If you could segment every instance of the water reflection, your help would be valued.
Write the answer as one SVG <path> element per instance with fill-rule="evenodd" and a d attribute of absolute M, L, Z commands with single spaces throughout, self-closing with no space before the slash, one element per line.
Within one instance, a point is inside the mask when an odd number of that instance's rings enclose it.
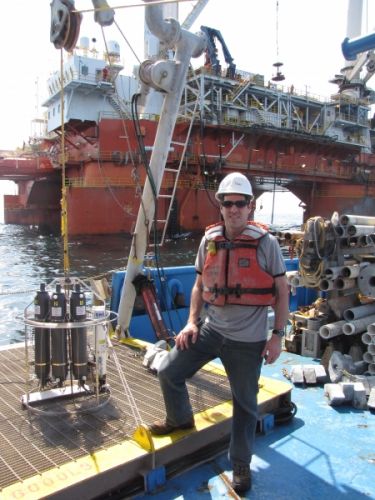
<path fill-rule="evenodd" d="M 41 235 L 34 229 L 22 226 L 0 224 L 0 345 L 22 341 L 24 334 L 24 327 L 22 322 L 17 320 L 17 316 L 22 316 L 25 308 L 33 301 L 35 292 L 39 287 L 41 282 L 49 283 L 52 279 L 63 275 L 63 250 L 61 238 L 56 236 L 49 236 Z M 121 235 L 97 235 L 72 238 L 69 243 L 70 275 L 78 276 L 82 279 L 92 277 L 106 275 L 110 281 L 112 271 L 125 268 L 132 238 Z M 162 249 L 150 247 L 149 251 L 155 252 L 160 266 L 190 265 L 194 263 L 196 251 L 200 241 L 200 237 L 166 242 Z"/>

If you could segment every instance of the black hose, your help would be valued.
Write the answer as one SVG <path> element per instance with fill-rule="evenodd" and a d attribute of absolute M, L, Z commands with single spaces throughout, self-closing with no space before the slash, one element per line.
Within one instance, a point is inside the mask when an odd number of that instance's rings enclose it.
<path fill-rule="evenodd" d="M 288 404 L 278 409 L 273 412 L 275 421 L 275 425 L 276 423 L 278 425 L 287 423 L 293 419 L 297 412 L 297 407 L 295 403 L 291 402 L 288 403 Z"/>

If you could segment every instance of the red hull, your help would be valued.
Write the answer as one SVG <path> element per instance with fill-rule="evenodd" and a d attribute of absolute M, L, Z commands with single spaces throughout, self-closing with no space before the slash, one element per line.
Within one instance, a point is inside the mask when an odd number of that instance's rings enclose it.
<path fill-rule="evenodd" d="M 357 148 L 352 148 L 357 154 L 355 162 L 347 163 L 348 147 L 337 144 L 320 144 L 319 156 L 311 148 L 311 140 L 293 137 L 281 139 L 278 130 L 264 134 L 258 131 L 251 131 L 233 147 L 233 142 L 243 131 L 231 126 L 221 127 L 219 142 L 216 126 L 205 126 L 203 137 L 201 127 L 193 127 L 189 142 L 189 148 L 182 168 L 168 230 L 169 234 L 188 231 L 202 232 L 207 225 L 219 219 L 221 215 L 213 195 L 222 176 L 236 169 L 248 175 L 252 182 L 257 196 L 263 192 L 275 189 L 290 189 L 306 206 L 305 218 L 314 215 L 330 218 L 334 211 L 370 215 L 375 214 L 375 155 L 360 155 Z M 140 193 L 145 180 L 145 169 L 138 151 L 138 146 L 131 123 L 122 120 L 109 119 L 100 121 L 98 128 L 83 123 L 80 130 L 67 131 L 66 177 L 69 235 L 91 234 L 133 233 L 140 203 Z M 13 168 L 9 162 L 0 161 L 0 177 L 16 180 L 20 188 L 20 196 L 5 196 L 5 223 L 41 225 L 56 233 L 60 227 L 61 172 L 59 144 L 55 143 L 49 160 L 34 159 L 23 163 L 22 172 L 13 159 Z M 176 125 L 173 147 L 168 156 L 167 167 L 178 169 L 188 124 L 183 122 Z M 141 127 L 144 144 L 149 151 L 153 145 L 157 122 L 142 120 Z M 160 194 L 168 195 L 172 194 L 174 174 L 166 172 L 163 179 Z M 162 196 L 158 202 L 158 219 L 166 218 L 167 202 Z"/>

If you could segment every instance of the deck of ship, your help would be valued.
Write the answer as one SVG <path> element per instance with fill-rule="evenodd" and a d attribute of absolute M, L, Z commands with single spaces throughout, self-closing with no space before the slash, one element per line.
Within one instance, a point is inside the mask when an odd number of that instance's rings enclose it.
<path fill-rule="evenodd" d="M 212 364 L 208 365 L 189 381 L 189 390 L 195 415 L 196 429 L 189 431 L 175 433 L 171 436 L 150 438 L 142 426 L 164 416 L 164 408 L 157 377 L 143 366 L 141 349 L 115 342 L 107 367 L 107 380 L 110 387 L 110 399 L 95 411 L 91 411 L 95 403 L 89 395 L 72 398 L 59 397 L 55 400 L 42 403 L 28 410 L 21 403 L 21 398 L 27 392 L 26 380 L 30 375 L 29 367 L 25 377 L 25 349 L 23 344 L 0 348 L 0 499 L 11 499 L 68 498 L 92 499 L 97 497 L 108 498 L 109 494 L 125 496 L 130 492 L 140 492 L 161 480 L 153 477 L 154 471 L 165 470 L 168 477 L 178 470 L 189 468 L 196 463 L 197 453 L 206 459 L 215 455 L 227 441 L 230 429 L 231 415 L 230 391 L 227 379 L 220 368 Z M 262 377 L 259 398 L 260 414 L 266 414 L 290 402 L 292 386 L 284 381 L 273 381 Z M 130 389 L 133 401 L 126 394 L 123 381 L 119 375 L 117 361 Z M 138 428 L 136 440 L 133 433 Z"/>
<path fill-rule="evenodd" d="M 317 499 L 355 500 L 375 499 L 375 414 L 367 410 L 357 410 L 350 406 L 330 407 L 324 397 L 323 385 L 305 385 L 293 387 L 292 398 L 298 408 L 297 414 L 290 423 L 274 427 L 267 435 L 258 434 L 255 443 L 255 453 L 251 465 L 253 481 L 253 487 L 246 497 L 255 500 L 313 500 Z M 140 495 L 132 498 L 138 500 L 159 500 L 232 499 L 237 497 L 229 485 L 231 477 L 231 469 L 226 453 L 221 453 L 213 460 L 208 461 L 185 473 L 170 478 L 163 489 L 151 495 Z M 262 374 L 277 380 L 285 380 L 282 369 L 290 370 L 292 365 L 319 363 L 319 360 L 315 360 L 287 352 L 284 352 L 275 364 L 263 367 Z"/>

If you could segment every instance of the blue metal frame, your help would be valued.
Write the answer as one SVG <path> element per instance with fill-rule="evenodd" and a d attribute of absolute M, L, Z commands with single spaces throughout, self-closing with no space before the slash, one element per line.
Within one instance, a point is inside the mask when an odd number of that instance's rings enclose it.
<path fill-rule="evenodd" d="M 186 323 L 189 312 L 191 290 L 195 280 L 196 274 L 194 266 L 183 266 L 169 267 L 160 269 L 156 268 L 145 268 L 145 274 L 153 280 L 156 288 L 158 298 L 160 303 L 160 307 L 165 324 L 172 333 L 178 333 Z M 138 309 L 135 307 L 134 313 L 129 327 L 131 336 L 133 336 L 152 343 L 157 340 L 150 320 L 143 308 Z M 317 291 L 310 288 L 298 287 L 296 291 L 295 295 L 290 294 L 289 302 L 291 311 L 296 311 L 299 306 L 308 305 L 315 301 L 317 297 Z M 125 271 L 121 271 L 114 274 L 112 284 L 111 311 L 117 312 L 119 307 L 122 287 L 124 282 L 125 275 Z M 298 270 L 298 258 L 293 259 L 285 259 L 286 267 L 288 271 Z M 179 306 L 175 304 L 174 299 L 176 293 L 182 293 L 184 298 L 184 306 Z"/>

